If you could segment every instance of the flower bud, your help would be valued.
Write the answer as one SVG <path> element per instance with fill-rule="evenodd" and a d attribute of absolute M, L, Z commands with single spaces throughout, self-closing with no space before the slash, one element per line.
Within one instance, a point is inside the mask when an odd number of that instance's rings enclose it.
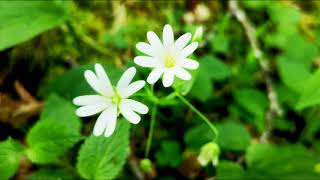
<path fill-rule="evenodd" d="M 320 174 L 320 163 L 316 163 L 318 164 L 315 164 L 314 169 L 314 171 L 318 174 Z"/>
<path fill-rule="evenodd" d="M 140 161 L 140 166 L 143 171 L 147 173 L 153 172 L 152 171 L 152 162 L 150 161 L 151 160 L 146 158 Z"/>
<path fill-rule="evenodd" d="M 202 41 L 203 37 L 203 27 L 201 26 L 197 28 L 193 36 L 193 37 L 192 41 L 195 42 L 201 43 L 200 42 Z"/>
<path fill-rule="evenodd" d="M 197 159 L 199 163 L 203 166 L 208 166 L 206 165 L 210 162 L 214 165 L 212 166 L 216 166 L 218 163 L 220 151 L 219 145 L 214 142 L 209 142 L 201 147 L 200 153 Z"/>

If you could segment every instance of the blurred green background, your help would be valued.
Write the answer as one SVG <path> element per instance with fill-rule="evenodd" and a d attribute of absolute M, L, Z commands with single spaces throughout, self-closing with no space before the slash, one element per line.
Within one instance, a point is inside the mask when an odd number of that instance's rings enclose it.
<path fill-rule="evenodd" d="M 320 179 L 320 58 L 319 54 L 320 40 L 320 1 L 252 0 L 238 1 L 239 8 L 243 10 L 256 31 L 256 37 L 268 68 L 264 69 L 255 55 L 244 28 L 230 9 L 230 2 L 222 0 L 203 1 L 197 0 L 175 1 L 127 0 L 120 1 L 95 0 L 9 1 L 1 0 L 0 5 L 0 165 L 0 179 L 114 179 L 256 179 Z M 197 160 L 201 147 L 212 140 L 213 136 L 207 126 L 196 115 L 177 99 L 166 98 L 158 109 L 154 135 L 149 158 L 153 164 L 141 167 L 139 162 L 143 159 L 150 122 L 150 114 L 142 117 L 142 121 L 137 125 L 131 125 L 130 130 L 127 121 L 119 122 L 117 133 L 109 139 L 90 136 L 96 117 L 79 119 L 74 113 L 76 107 L 71 104 L 73 97 L 92 93 L 82 74 L 85 69 L 92 69 L 95 62 L 103 64 L 112 82 L 116 81 L 126 67 L 134 66 L 138 69 L 138 79 L 146 79 L 150 70 L 135 66 L 133 58 L 139 54 L 135 47 L 138 42 L 146 42 L 146 33 L 153 30 L 160 38 L 164 24 L 170 24 L 173 28 L 176 38 L 186 32 L 194 33 L 199 26 L 204 27 L 203 38 L 193 57 L 201 63 L 199 69 L 193 73 L 192 87 L 186 95 L 187 99 L 210 119 L 220 132 L 218 143 L 220 150 L 219 163 L 214 166 L 210 163 L 203 168 Z M 164 98 L 174 90 L 162 87 L 158 82 L 155 87 L 156 95 L 160 98 Z M 151 107 L 153 101 L 147 97 L 147 90 L 143 90 L 137 98 Z M 268 96 L 271 92 L 276 95 L 275 101 L 278 107 L 274 107 Z"/>

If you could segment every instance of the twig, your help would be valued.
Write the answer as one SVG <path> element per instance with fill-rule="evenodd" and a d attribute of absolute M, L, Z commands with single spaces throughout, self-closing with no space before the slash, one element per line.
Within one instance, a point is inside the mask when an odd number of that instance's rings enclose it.
<path fill-rule="evenodd" d="M 260 138 L 260 142 L 264 143 L 268 141 L 270 135 L 272 130 L 272 127 L 273 119 L 278 116 L 282 116 L 283 112 L 278 101 L 277 95 L 271 78 L 271 70 L 270 65 L 268 60 L 264 58 L 263 53 L 263 52 L 260 47 L 259 42 L 256 36 L 256 30 L 247 17 L 244 11 L 239 7 L 238 2 L 237 0 L 229 0 L 229 1 L 228 5 L 231 12 L 241 24 L 243 27 L 254 53 L 255 58 L 257 59 L 261 67 L 262 72 L 264 76 L 267 89 L 268 97 L 270 104 L 268 111 L 266 112 L 265 119 L 265 123 L 266 125 L 265 130 Z"/>
<path fill-rule="evenodd" d="M 134 174 L 137 179 L 140 180 L 145 180 L 145 177 L 143 172 L 141 171 L 136 157 L 135 157 L 131 154 L 130 156 L 129 154 L 128 163 L 130 167 L 130 168 Z"/>

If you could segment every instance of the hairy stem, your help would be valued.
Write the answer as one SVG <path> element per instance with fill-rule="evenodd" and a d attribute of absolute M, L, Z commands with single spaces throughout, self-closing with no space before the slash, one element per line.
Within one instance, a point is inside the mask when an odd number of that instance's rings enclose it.
<path fill-rule="evenodd" d="M 255 57 L 258 61 L 260 65 L 262 72 L 264 76 L 268 94 L 268 98 L 270 102 L 269 108 L 265 116 L 265 130 L 260 138 L 260 142 L 266 143 L 270 136 L 272 129 L 272 124 L 274 118 L 283 114 L 283 112 L 278 101 L 277 94 L 274 87 L 270 73 L 271 71 L 270 65 L 268 60 L 264 58 L 262 49 L 261 51 L 259 42 L 256 35 L 256 31 L 254 27 L 246 16 L 245 11 L 240 8 L 237 0 L 229 0 L 229 8 L 232 14 L 233 14 L 243 27 L 249 41 Z"/>
<path fill-rule="evenodd" d="M 179 93 L 177 93 L 177 98 L 178 96 L 180 100 L 184 103 L 193 111 L 207 124 L 215 135 L 215 137 L 213 141 L 216 141 L 218 138 L 219 134 L 217 129 L 213 125 L 208 118 L 195 107 L 186 99 Z"/>

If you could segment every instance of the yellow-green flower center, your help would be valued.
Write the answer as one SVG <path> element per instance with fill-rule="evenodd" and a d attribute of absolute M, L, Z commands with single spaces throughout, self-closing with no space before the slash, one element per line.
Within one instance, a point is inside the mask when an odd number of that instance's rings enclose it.
<path fill-rule="evenodd" d="M 175 59 L 174 56 L 170 55 L 172 54 L 167 54 L 164 59 L 164 65 L 166 68 L 170 68 L 174 67 L 175 63 Z"/>
<path fill-rule="evenodd" d="M 121 100 L 120 94 L 116 91 L 115 92 L 115 93 L 113 97 L 112 96 L 111 100 L 113 104 L 118 104 L 116 105 L 120 104 Z"/>

